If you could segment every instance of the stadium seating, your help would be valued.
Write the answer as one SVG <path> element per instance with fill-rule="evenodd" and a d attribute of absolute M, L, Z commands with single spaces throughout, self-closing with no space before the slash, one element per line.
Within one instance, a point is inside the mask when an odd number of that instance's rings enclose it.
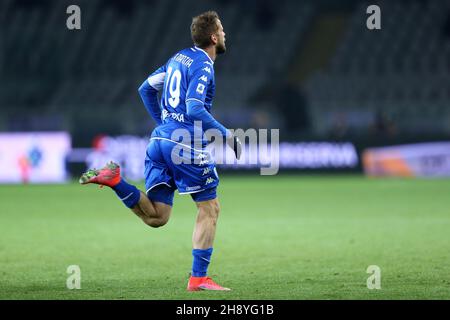
<path fill-rule="evenodd" d="M 404 2 L 385 1 L 378 4 L 382 9 L 382 30 L 369 31 L 365 26 L 368 15 L 364 13 L 370 2 L 359 3 L 354 9 L 345 33 L 327 68 L 317 72 L 308 79 L 305 86 L 317 131 L 324 133 L 332 129 L 334 123 L 340 116 L 344 117 L 350 129 L 364 131 L 373 122 L 377 112 L 384 112 L 401 132 L 441 132 L 449 129 L 450 116 L 448 83 L 450 79 L 450 34 L 445 32 L 445 24 L 450 24 L 450 2 L 443 0 L 423 2 L 416 1 Z"/>
<path fill-rule="evenodd" d="M 119 1 L 78 1 L 82 14 L 82 31 L 69 31 L 65 26 L 65 11 L 70 1 L 43 0 L 39 1 L 7 1 L 1 3 L 5 19 L 4 41 L 0 41 L 7 61 L 3 60 L 2 77 L 9 80 L 1 89 L 1 103 L 6 110 L 14 114 L 22 109 L 30 111 L 39 107 L 39 113 L 62 114 L 68 119 L 69 128 L 75 126 L 72 115 L 90 110 L 99 112 L 114 109 L 121 115 L 117 124 L 122 126 L 123 117 L 129 118 L 128 123 L 145 114 L 136 89 L 149 73 L 167 60 L 176 50 L 191 45 L 189 27 L 192 16 L 211 7 L 220 12 L 227 34 L 228 49 L 226 63 L 219 60 L 216 66 L 217 97 L 214 102 L 219 116 L 233 109 L 248 107 L 248 98 L 285 68 L 292 52 L 285 42 L 296 41 L 308 21 L 307 17 L 311 14 L 311 6 L 295 4 L 294 12 L 291 1 L 264 1 L 266 8 L 259 12 L 254 13 L 255 4 L 250 2 L 243 4 L 238 1 L 201 1 L 195 2 L 180 0 L 127 1 L 126 5 Z M 141 129 L 141 125 L 137 124 L 132 132 Z M 20 34 L 20 38 L 10 36 Z M 298 18 L 295 11 L 301 12 Z M 284 35 L 282 42 L 279 35 Z"/>
<path fill-rule="evenodd" d="M 137 88 L 150 72 L 165 62 L 168 57 L 181 48 L 191 45 L 189 27 L 192 16 L 207 9 L 215 9 L 220 13 L 227 35 L 227 55 L 215 63 L 217 91 L 215 113 L 219 119 L 236 126 L 247 126 L 263 106 L 251 98 L 272 86 L 283 83 L 299 56 L 308 33 L 322 12 L 333 11 L 332 1 L 267 0 L 263 1 L 192 1 L 182 0 L 78 1 L 82 12 L 82 31 L 70 31 L 65 27 L 66 7 L 72 3 L 68 0 L 3 0 L 0 5 L 0 18 L 2 22 L 0 46 L 0 104 L 4 111 L 0 116 L 0 129 L 11 129 L 10 123 L 24 131 L 29 121 L 21 127 L 17 115 L 30 114 L 65 120 L 53 124 L 53 129 L 71 129 L 80 127 L 77 116 L 91 112 L 109 112 L 111 121 L 118 130 L 139 134 L 149 131 L 151 123 L 137 93 Z M 450 3 L 444 0 L 422 1 L 382 1 L 382 30 L 370 31 L 365 27 L 369 2 L 347 0 L 346 26 L 327 64 L 296 83 L 304 93 L 311 118 L 311 132 L 317 135 L 328 135 L 337 127 L 346 127 L 348 132 L 363 133 L 372 127 L 381 113 L 401 132 L 450 132 L 450 92 L 448 88 L 450 65 Z M 96 119 L 85 116 L 82 125 L 88 130 L 96 131 Z M 265 125 L 284 125 L 276 120 L 276 113 L 272 113 Z M 276 103 L 269 110 L 278 110 Z M 232 118 L 237 112 L 241 116 Z"/>

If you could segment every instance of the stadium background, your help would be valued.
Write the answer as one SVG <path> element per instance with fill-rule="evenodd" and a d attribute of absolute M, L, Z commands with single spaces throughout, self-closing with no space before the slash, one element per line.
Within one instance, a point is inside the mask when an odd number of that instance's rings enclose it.
<path fill-rule="evenodd" d="M 154 126 L 136 91 L 144 79 L 178 49 L 191 45 L 189 26 L 193 15 L 212 8 L 220 14 L 226 34 L 227 53 L 215 62 L 217 92 L 212 113 L 230 128 L 280 128 L 280 141 L 293 144 L 319 142 L 332 144 L 351 143 L 357 152 L 357 162 L 348 166 L 293 166 L 280 169 L 281 176 L 261 177 L 257 172 L 221 170 L 224 213 L 218 231 L 218 255 L 215 270 L 237 288 L 235 298 L 449 298 L 448 258 L 449 182 L 445 179 L 364 179 L 363 154 L 368 148 L 415 144 L 406 154 L 420 154 L 406 170 L 404 154 L 394 159 L 392 175 L 450 176 L 450 106 L 450 3 L 444 0 L 424 1 L 313 1 L 265 0 L 261 1 L 107 0 L 90 1 L 6 0 L 0 1 L 0 133 L 61 132 L 70 136 L 63 177 L 67 185 L 0 185 L 1 237 L 1 298 L 191 298 L 180 290 L 179 276 L 189 268 L 189 239 L 194 209 L 187 198 L 178 197 L 172 224 L 165 231 L 149 236 L 149 231 L 124 213 L 125 209 L 109 193 L 83 188 L 71 182 L 86 168 L 86 158 L 92 147 L 98 147 L 101 136 L 123 136 L 148 137 Z M 73 262 L 90 266 L 84 291 L 77 295 L 65 288 L 65 267 Z M 374 293 L 365 287 L 367 265 L 379 263 L 387 269 L 391 286 Z M 67 7 L 73 3 L 81 7 L 81 30 L 66 29 Z M 381 7 L 381 30 L 366 29 L 367 9 L 372 3 Z M 22 163 L 38 165 L 44 151 L 31 148 Z M 240 288 L 238 279 L 262 284 L 258 290 Z M 170 240 L 174 248 L 152 250 L 153 258 L 148 256 L 148 246 L 163 246 Z M 438 142 L 432 151 L 416 144 Z M 127 270 L 127 259 L 134 262 L 133 270 Z M 172 264 L 187 267 L 167 271 Z M 375 165 L 374 175 L 386 173 Z M 107 269 L 112 278 L 100 277 Z M 156 271 L 148 275 L 148 263 Z M 3 166 L 2 175 L 13 169 Z M 232 250 L 242 242 L 242 251 Z M 167 289 L 159 281 L 168 281 Z M 177 257 L 172 263 L 166 256 Z M 44 257 L 45 264 L 35 264 Z M 3 148 L 4 155 L 12 150 Z"/>

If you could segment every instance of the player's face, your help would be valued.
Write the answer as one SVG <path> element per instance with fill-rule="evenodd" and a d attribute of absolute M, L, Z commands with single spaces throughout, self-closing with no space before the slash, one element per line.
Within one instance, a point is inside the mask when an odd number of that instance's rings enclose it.
<path fill-rule="evenodd" d="M 222 25 L 220 20 L 217 20 L 218 27 L 218 31 L 216 35 L 217 36 L 216 51 L 217 54 L 221 54 L 225 53 L 226 49 L 225 42 L 225 33 Z"/>

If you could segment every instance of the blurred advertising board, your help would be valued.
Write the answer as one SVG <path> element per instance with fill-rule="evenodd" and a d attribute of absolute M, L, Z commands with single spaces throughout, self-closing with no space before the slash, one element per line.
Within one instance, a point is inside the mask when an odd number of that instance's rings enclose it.
<path fill-rule="evenodd" d="M 68 177 L 66 166 L 66 157 L 71 150 L 71 138 L 69 134 L 65 132 L 25 132 L 21 133 L 0 133 L 0 183 L 58 183 L 65 182 Z"/>
<path fill-rule="evenodd" d="M 210 144 L 207 149 L 213 156 L 218 168 L 244 170 L 273 166 L 277 166 L 281 169 L 294 169 L 313 170 L 317 169 L 334 170 L 356 169 L 359 164 L 359 158 L 355 146 L 349 142 L 342 143 L 326 142 L 300 142 L 296 143 L 282 142 L 275 148 L 269 143 L 265 147 L 246 144 L 243 148 L 242 158 L 238 161 L 235 159 L 233 151 L 229 147 L 217 148 Z M 101 168 L 110 160 L 121 164 L 124 176 L 133 180 L 139 180 L 143 178 L 145 156 L 149 138 L 125 135 L 116 137 L 106 136 L 98 136 L 94 141 L 92 149 L 74 149 L 68 160 L 72 162 L 85 162 L 88 168 Z"/>
<path fill-rule="evenodd" d="M 373 148 L 365 150 L 362 156 L 363 165 L 365 173 L 370 176 L 387 176 L 410 177 L 450 177 L 450 142 L 435 142 L 431 143 L 424 143 L 385 147 L 377 148 Z"/>

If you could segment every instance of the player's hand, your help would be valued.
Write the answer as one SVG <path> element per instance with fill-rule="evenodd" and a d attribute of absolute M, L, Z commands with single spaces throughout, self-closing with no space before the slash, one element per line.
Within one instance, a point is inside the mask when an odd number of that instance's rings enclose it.
<path fill-rule="evenodd" d="M 238 137 L 234 136 L 232 138 L 228 138 L 227 140 L 227 144 L 232 148 L 235 154 L 236 159 L 240 159 L 242 151 L 242 145 Z"/>

